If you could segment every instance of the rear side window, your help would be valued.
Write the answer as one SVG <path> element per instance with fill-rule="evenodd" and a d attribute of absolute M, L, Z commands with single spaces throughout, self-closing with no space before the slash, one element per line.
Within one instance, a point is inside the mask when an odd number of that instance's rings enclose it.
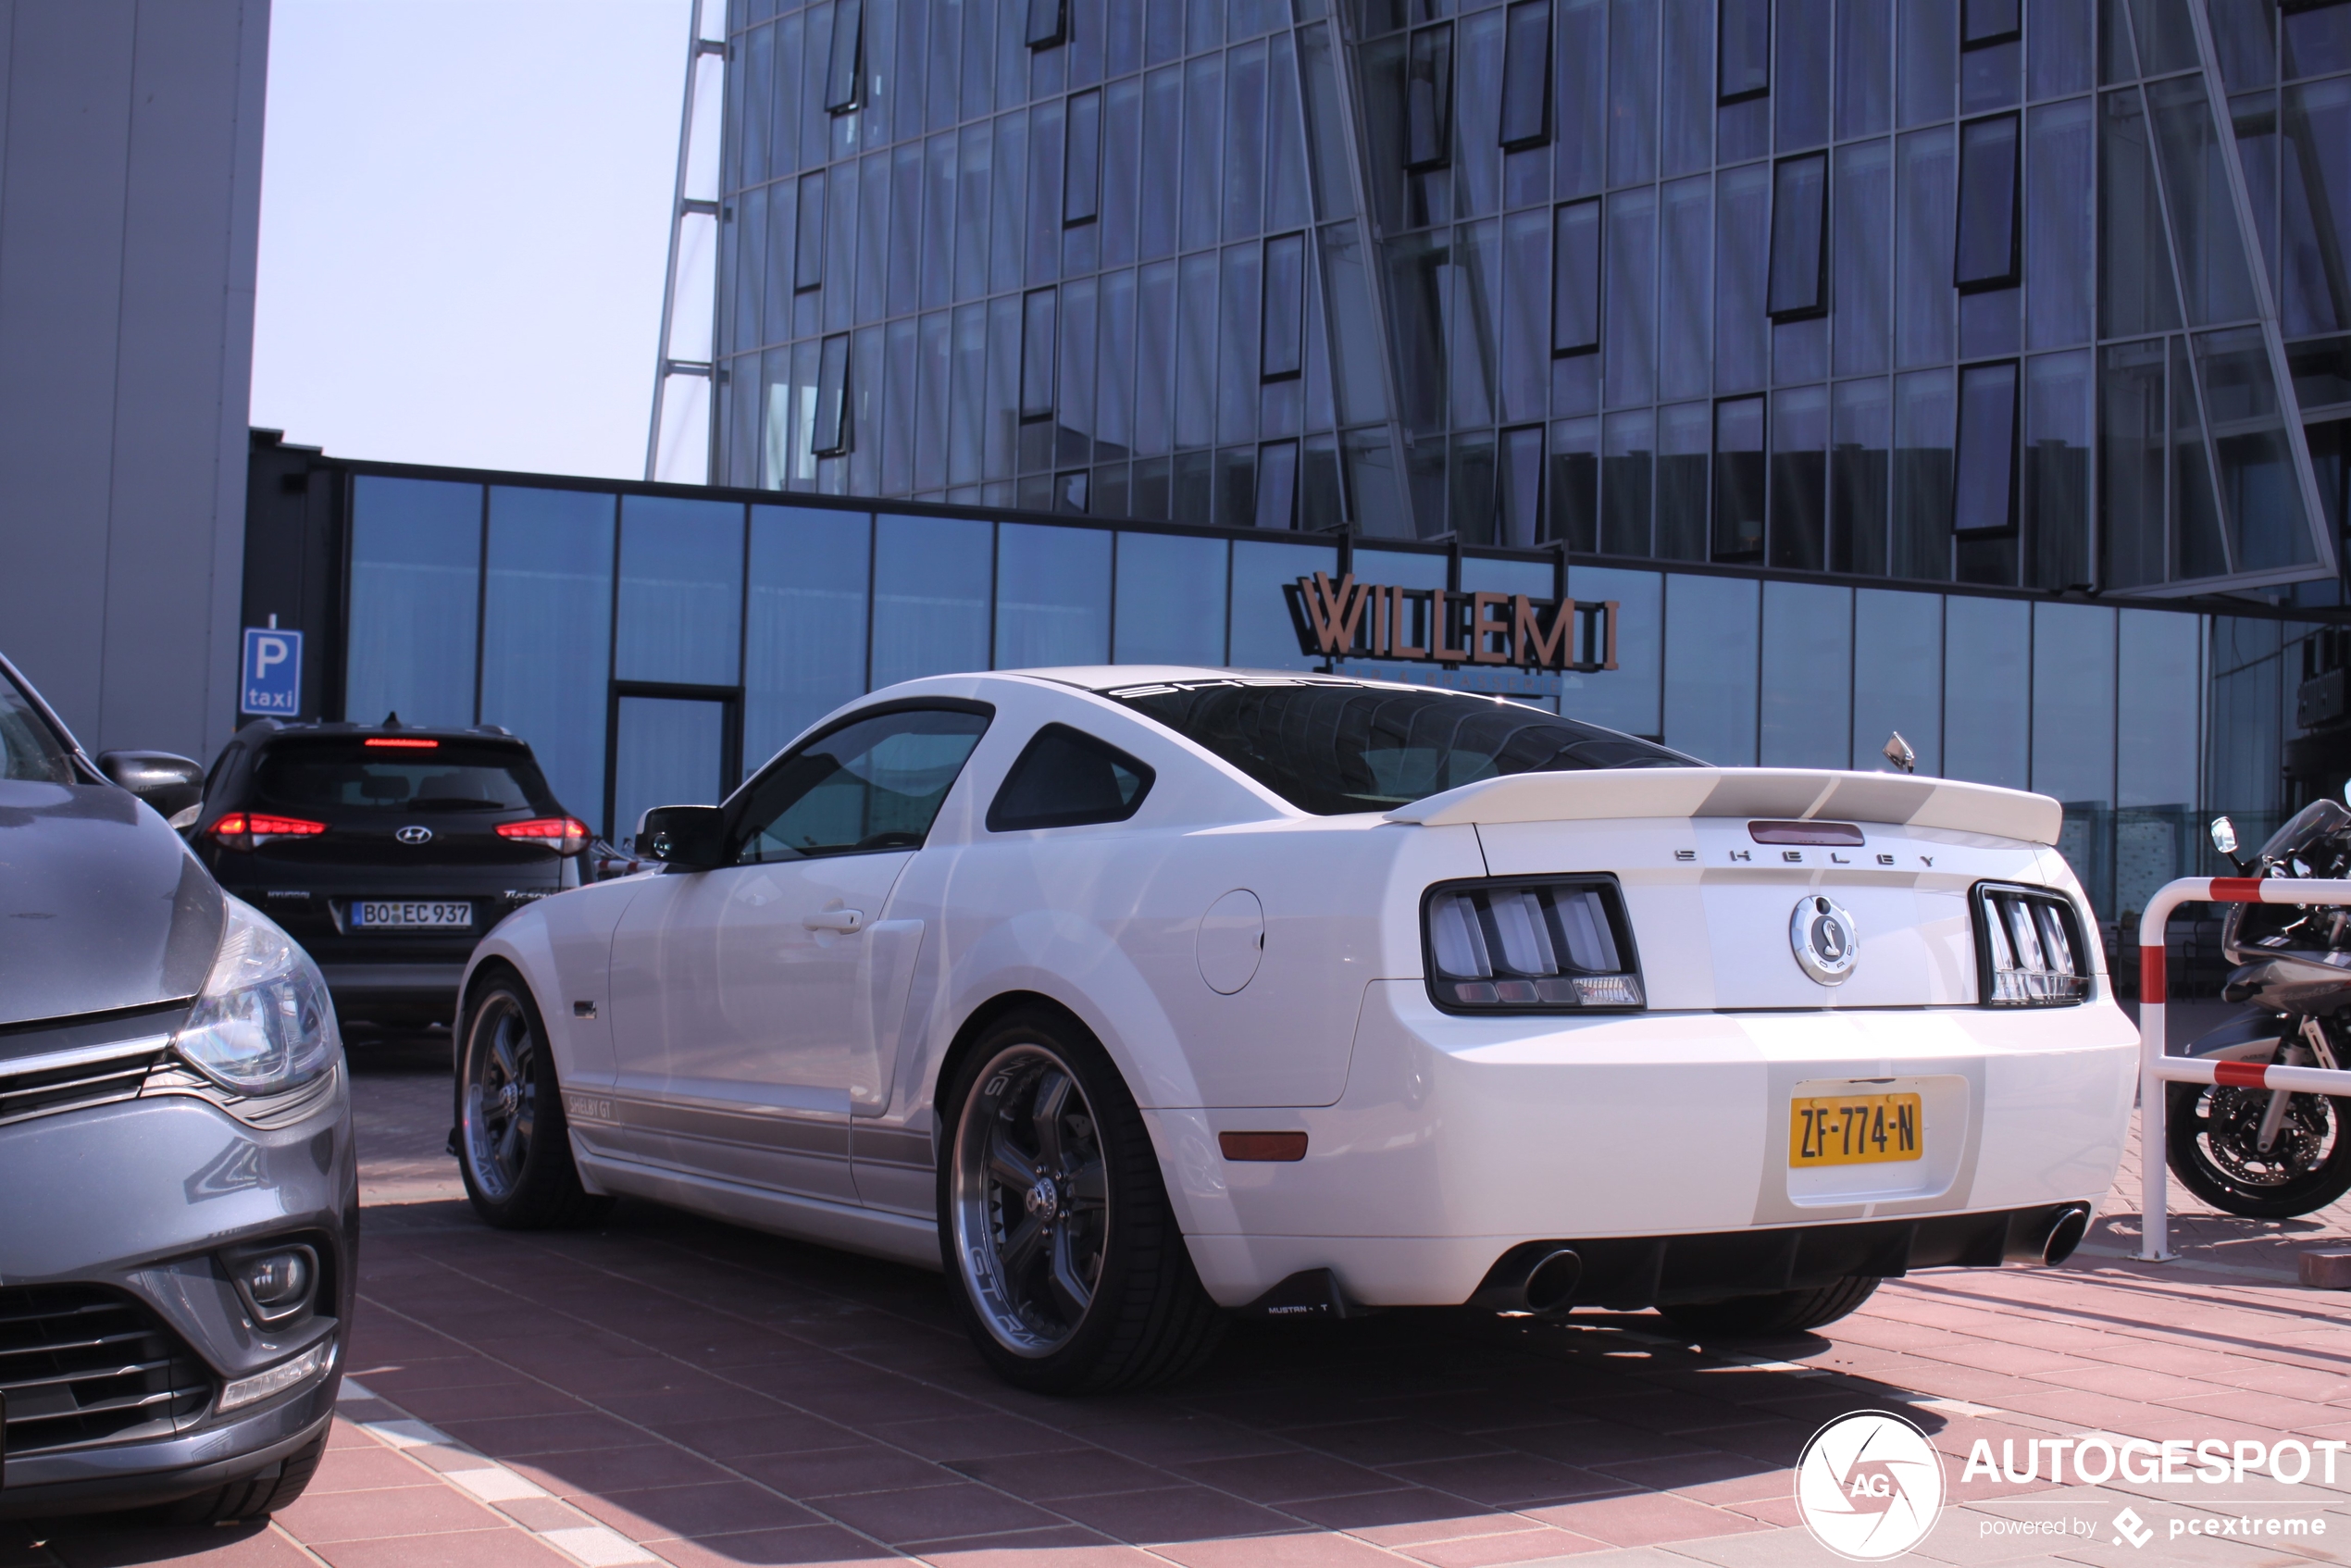
<path fill-rule="evenodd" d="M 743 835 L 739 865 L 919 847 L 989 719 L 983 713 L 956 709 L 907 709 L 852 720 L 788 753 L 752 786 L 737 828 Z"/>
<path fill-rule="evenodd" d="M 1039 731 L 1014 764 L 989 808 L 985 826 L 993 833 L 1117 822 L 1134 815 L 1150 789 L 1155 776 L 1151 766 L 1088 734 L 1065 725 L 1050 723 Z"/>
<path fill-rule="evenodd" d="M 76 781 L 66 746 L 44 718 L 6 677 L 0 677 L 0 777 L 10 780 L 66 784 Z"/>
<path fill-rule="evenodd" d="M 1460 693 L 1370 686 L 1339 679 L 1242 677 L 1156 684 L 1112 691 L 1106 694 L 1191 740 L 1304 811 L 1323 815 L 1387 811 L 1438 792 L 1492 777 L 1529 772 L 1702 765 L 1690 757 L 1644 740 L 1523 705 Z"/>
<path fill-rule="evenodd" d="M 487 812 L 551 809 L 554 803 L 534 761 L 513 749 L 442 740 L 373 747 L 355 738 L 274 746 L 264 753 L 257 771 L 256 794 L 267 804 L 306 810 L 387 808 L 412 811 Z"/>

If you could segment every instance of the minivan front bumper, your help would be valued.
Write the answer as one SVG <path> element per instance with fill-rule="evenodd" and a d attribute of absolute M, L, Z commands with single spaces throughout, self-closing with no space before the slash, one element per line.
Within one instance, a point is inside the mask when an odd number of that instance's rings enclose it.
<path fill-rule="evenodd" d="M 338 1065 L 336 1081 L 292 1120 L 274 1127 L 253 1126 L 194 1094 L 159 1093 L 29 1119 L 0 1127 L 0 1190 L 11 1194 L 10 1213 L 0 1233 L 0 1303 L 16 1295 L 34 1306 L 59 1286 L 125 1300 L 211 1391 L 175 1418 L 79 1441 L 51 1441 L 58 1426 L 19 1430 L 19 1417 L 41 1407 L 26 1396 L 9 1399 L 10 1451 L 0 1477 L 0 1518 L 112 1511 L 165 1502 L 255 1474 L 317 1437 L 330 1419 L 355 1285 L 356 1172 L 347 1088 Z M 219 1259 L 224 1251 L 283 1240 L 309 1245 L 318 1259 L 318 1280 L 312 1308 L 280 1328 L 255 1325 Z M 334 1346 L 324 1373 L 224 1415 L 216 1407 L 226 1385 L 286 1362 L 326 1342 Z"/>

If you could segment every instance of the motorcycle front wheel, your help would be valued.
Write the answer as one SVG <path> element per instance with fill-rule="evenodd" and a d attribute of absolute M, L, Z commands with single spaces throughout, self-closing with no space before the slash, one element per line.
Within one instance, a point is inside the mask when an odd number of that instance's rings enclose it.
<path fill-rule="evenodd" d="M 2272 1220 L 2301 1215 L 2326 1207 L 2351 1190 L 2351 1101 L 2307 1094 L 2293 1094 L 2270 1151 L 2258 1148 L 2258 1132 L 2270 1098 L 2270 1090 L 2178 1083 L 2171 1086 L 2167 1109 L 2167 1151 L 2170 1169 L 2195 1196 L 2227 1213 Z"/>

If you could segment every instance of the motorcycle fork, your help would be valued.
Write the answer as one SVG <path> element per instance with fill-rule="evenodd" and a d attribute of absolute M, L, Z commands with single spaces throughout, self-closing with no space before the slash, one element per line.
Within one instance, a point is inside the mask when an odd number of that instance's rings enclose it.
<path fill-rule="evenodd" d="M 2322 1066 L 2335 1067 L 2335 1054 L 2320 1020 L 2314 1016 L 2304 1016 L 2298 1031 L 2307 1045 L 2281 1043 L 2277 1057 L 2283 1064 L 2296 1065 L 2309 1064 L 2313 1058 Z M 2273 1150 L 2292 1097 L 2291 1090 L 2272 1090 L 2258 1131 L 2257 1147 L 2265 1155 Z"/>

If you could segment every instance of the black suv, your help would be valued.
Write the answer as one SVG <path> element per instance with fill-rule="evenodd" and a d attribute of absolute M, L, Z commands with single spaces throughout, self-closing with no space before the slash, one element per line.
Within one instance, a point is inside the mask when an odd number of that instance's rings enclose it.
<path fill-rule="evenodd" d="M 398 1028 L 452 1020 L 462 969 L 479 938 L 516 907 L 578 883 L 589 830 L 554 798 L 528 745 L 501 728 L 439 729 L 402 728 L 394 716 L 379 726 L 257 720 L 236 732 L 211 769 L 191 836 L 200 858 L 225 888 L 264 911 L 305 948 L 321 967 L 342 1020 Z"/>

